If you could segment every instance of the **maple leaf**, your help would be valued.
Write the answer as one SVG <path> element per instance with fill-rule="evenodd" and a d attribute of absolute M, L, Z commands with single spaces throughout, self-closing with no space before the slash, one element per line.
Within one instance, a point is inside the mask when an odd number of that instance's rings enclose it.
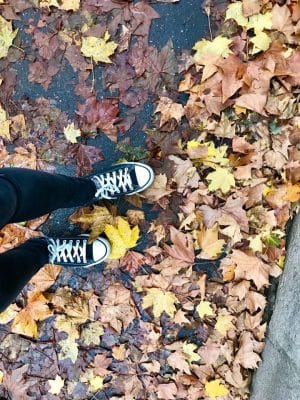
<path fill-rule="evenodd" d="M 158 288 L 150 288 L 146 290 L 148 293 L 143 299 L 143 308 L 145 309 L 152 306 L 153 308 L 153 314 L 155 318 L 159 318 L 163 312 L 166 312 L 169 316 L 174 317 L 176 310 L 175 303 L 179 301 L 176 296 L 171 292 L 162 290 Z"/>
<path fill-rule="evenodd" d="M 15 304 L 10 304 L 4 311 L 0 313 L 0 324 L 6 324 L 13 320 L 16 316 L 20 310 L 20 308 Z"/>
<path fill-rule="evenodd" d="M 172 257 L 189 263 L 193 263 L 195 256 L 193 242 L 191 235 L 182 233 L 172 226 L 170 226 L 170 239 L 174 244 L 173 246 L 165 245 L 164 248 L 167 253 Z"/>
<path fill-rule="evenodd" d="M 8 118 L 7 120 L 7 114 L 5 110 L 3 109 L 1 105 L 0 106 L 0 127 L 1 131 L 0 136 L 9 140 L 11 139 L 10 134 L 10 126 L 11 122 Z"/>
<path fill-rule="evenodd" d="M 96 62 L 111 63 L 110 56 L 114 54 L 115 51 L 118 46 L 115 42 L 109 41 L 110 35 L 108 31 L 106 31 L 103 37 L 99 38 L 92 36 L 82 38 L 82 42 L 81 51 L 86 57 L 91 57 Z"/>
<path fill-rule="evenodd" d="M 196 310 L 198 314 L 202 319 L 206 316 L 214 316 L 214 311 L 212 307 L 210 302 L 205 300 L 201 300 L 199 304 L 197 305 Z"/>
<path fill-rule="evenodd" d="M 261 51 L 266 51 L 269 47 L 272 40 L 271 39 L 267 34 L 261 31 L 259 31 L 255 36 L 250 39 L 250 42 L 254 45 L 252 51 L 251 49 L 251 54 L 255 54 Z"/>
<path fill-rule="evenodd" d="M 26 381 L 24 375 L 27 372 L 29 365 L 27 364 L 19 368 L 15 369 L 10 372 L 5 373 L 3 377 L 3 384 L 4 388 L 8 391 L 11 398 L 23 400 L 28 399 L 27 391 L 31 385 L 31 381 Z"/>
<path fill-rule="evenodd" d="M 143 196 L 150 202 L 155 202 L 159 200 L 161 198 L 172 193 L 172 189 L 168 188 L 167 183 L 167 178 L 165 174 L 160 174 L 155 176 L 154 180 L 150 188 L 146 189 L 143 193 Z"/>
<path fill-rule="evenodd" d="M 222 336 L 226 336 L 227 332 L 228 331 L 234 329 L 234 325 L 232 324 L 233 316 L 229 315 L 218 315 L 216 323 L 215 328 Z"/>
<path fill-rule="evenodd" d="M 190 365 L 193 363 L 191 362 L 196 362 L 200 360 L 200 356 L 196 353 L 195 354 L 195 350 L 197 350 L 197 345 L 193 344 L 195 343 L 190 343 L 184 342 L 182 346 L 182 350 L 185 355 L 187 356 L 187 360 Z"/>
<path fill-rule="evenodd" d="M 230 393 L 229 392 L 229 391 L 225 385 L 223 385 L 219 379 L 218 379 L 207 382 L 206 381 L 205 388 L 205 394 L 210 397 L 210 398 L 215 399 L 220 396 L 225 396 Z"/>
<path fill-rule="evenodd" d="M 50 264 L 46 264 L 37 272 L 30 281 L 35 287 L 38 291 L 42 292 L 49 288 L 56 280 L 57 276 L 58 276 L 62 269 L 62 267 L 57 265 Z"/>
<path fill-rule="evenodd" d="M 201 252 L 200 257 L 212 259 L 217 257 L 221 252 L 226 242 L 222 239 L 218 239 L 218 226 L 216 223 L 212 228 L 198 232 L 198 242 L 200 246 L 202 251 Z"/>
<path fill-rule="evenodd" d="M 124 256 L 127 250 L 136 246 L 137 242 L 139 238 L 139 228 L 137 225 L 131 229 L 129 224 L 126 220 L 121 217 L 117 217 L 116 220 L 117 227 L 110 224 L 106 224 L 104 231 L 110 242 L 112 247 L 111 253 L 109 259 L 118 259 Z"/>
<path fill-rule="evenodd" d="M 78 355 L 79 351 L 78 349 L 78 345 L 72 337 L 69 337 L 65 339 L 58 342 L 58 343 L 61 347 L 61 349 L 58 355 L 59 360 L 63 360 L 69 358 L 70 358 L 73 364 L 76 362 Z"/>
<path fill-rule="evenodd" d="M 269 276 L 271 272 L 271 268 L 268 264 L 264 263 L 261 259 L 255 256 L 249 256 L 243 252 L 239 250 L 233 250 L 231 260 L 237 265 L 235 269 L 235 280 L 243 279 L 252 280 L 258 289 L 259 290 L 263 287 L 269 285 Z"/>
<path fill-rule="evenodd" d="M 117 128 L 114 124 L 119 121 L 118 114 L 119 114 L 118 101 L 117 99 L 107 99 L 97 100 L 95 96 L 93 96 L 88 98 L 84 104 L 80 104 L 76 113 L 82 118 L 83 128 L 88 131 L 92 129 L 99 129 L 105 133 L 112 140 L 116 142 L 117 140 L 116 133 L 117 135 Z"/>
<path fill-rule="evenodd" d="M 190 368 L 188 363 L 186 360 L 186 355 L 184 355 L 182 351 L 176 351 L 170 355 L 167 359 L 168 364 L 175 370 L 177 369 L 181 372 L 183 372 L 189 375 L 191 374 Z"/>
<path fill-rule="evenodd" d="M 86 346 L 96 345 L 99 346 L 100 344 L 102 334 L 103 336 L 104 330 L 102 324 L 98 321 L 93 321 L 95 322 L 90 322 L 89 324 L 84 326 L 81 331 L 81 339 Z"/>
<path fill-rule="evenodd" d="M 12 25 L 11 21 L 6 21 L 1 15 L 0 17 L 0 58 L 6 57 L 8 53 L 8 51 L 13 42 L 13 41 L 16 36 L 18 32 L 18 30 L 13 31 L 12 29 Z"/>
<path fill-rule="evenodd" d="M 14 319 L 12 326 L 12 332 L 18 333 L 32 337 L 37 337 L 37 326 L 36 321 L 41 321 L 47 318 L 52 315 L 52 312 L 47 305 L 48 301 L 40 292 L 28 292 L 28 299 L 26 307 L 19 312 Z"/>
<path fill-rule="evenodd" d="M 233 52 L 229 48 L 230 43 L 231 45 L 231 40 L 226 38 L 222 36 L 218 36 L 211 41 L 203 39 L 195 44 L 193 48 L 196 52 L 194 56 L 195 61 L 200 64 L 205 62 L 205 57 L 211 54 L 217 55 L 225 58 Z"/>
<path fill-rule="evenodd" d="M 161 127 L 167 122 L 173 118 L 174 119 L 178 122 L 179 124 L 184 114 L 184 107 L 180 104 L 173 102 L 170 98 L 161 96 L 160 98 L 156 108 L 154 112 L 156 113 L 160 112 L 161 114 L 160 123 L 160 127 Z"/>
<path fill-rule="evenodd" d="M 95 356 L 94 363 L 94 368 L 97 375 L 105 376 L 111 373 L 112 372 L 107 369 L 107 367 L 109 367 L 112 362 L 112 359 L 107 357 L 105 354 L 98 354 Z"/>
<path fill-rule="evenodd" d="M 241 333 L 240 342 L 240 346 L 235 358 L 234 362 L 239 364 L 243 366 L 245 368 L 253 369 L 257 367 L 258 362 L 262 361 L 261 360 L 260 356 L 254 351 L 256 350 L 256 346 L 258 343 L 253 337 L 252 333 L 245 331 Z"/>
<path fill-rule="evenodd" d="M 159 399 L 173 400 L 176 399 L 176 395 L 178 391 L 176 384 L 173 382 L 165 384 L 159 384 L 157 387 L 157 394 Z"/>
<path fill-rule="evenodd" d="M 213 172 L 209 173 L 206 178 L 208 180 L 212 182 L 208 185 L 209 190 L 211 191 L 215 191 L 219 189 L 225 194 L 229 192 L 232 186 L 235 186 L 235 180 L 233 174 L 226 169 L 224 168 L 215 168 L 217 169 Z"/>
<path fill-rule="evenodd" d="M 63 387 L 64 385 L 64 379 L 63 379 L 58 375 L 57 374 L 54 380 L 49 380 L 47 381 L 50 386 L 50 390 L 49 391 L 51 394 L 58 395 Z"/>
<path fill-rule="evenodd" d="M 40 0 L 40 7 L 52 7 L 50 6 L 56 7 L 63 10 L 70 11 L 75 11 L 79 10 L 80 6 L 80 0 Z"/>
<path fill-rule="evenodd" d="M 70 222 L 79 224 L 83 230 L 89 229 L 90 233 L 89 240 L 93 241 L 98 238 L 101 233 L 103 233 L 107 224 L 112 224 L 114 220 L 113 216 L 107 208 L 100 206 L 94 205 L 91 207 L 84 207 L 80 209 L 70 216 Z"/>
<path fill-rule="evenodd" d="M 300 184 L 296 184 L 294 185 L 289 182 L 288 183 L 287 188 L 287 192 L 283 199 L 292 202 L 296 202 L 300 200 Z"/>
<path fill-rule="evenodd" d="M 76 129 L 74 125 L 74 123 L 70 123 L 72 124 L 68 124 L 67 127 L 64 128 L 64 134 L 66 138 L 66 139 L 72 143 L 77 143 L 77 137 L 80 137 L 81 135 L 80 129 Z"/>

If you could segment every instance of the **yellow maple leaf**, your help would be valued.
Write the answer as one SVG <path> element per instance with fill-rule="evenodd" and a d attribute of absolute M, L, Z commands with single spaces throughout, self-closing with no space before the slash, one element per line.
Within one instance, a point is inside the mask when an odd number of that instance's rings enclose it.
<path fill-rule="evenodd" d="M 262 252 L 263 248 L 263 244 L 261 239 L 261 235 L 260 234 L 248 238 L 249 242 L 250 240 L 249 246 L 254 252 L 259 251 L 257 252 Z"/>
<path fill-rule="evenodd" d="M 112 250 L 110 255 L 110 259 L 118 259 L 124 256 L 127 250 L 136 246 L 139 236 L 139 227 L 136 225 L 132 230 L 129 224 L 126 220 L 121 217 L 116 218 L 117 224 L 117 228 L 109 224 L 106 225 L 104 231 L 112 245 Z"/>
<path fill-rule="evenodd" d="M 93 377 L 92 377 L 89 382 L 92 390 L 94 392 L 102 389 L 103 385 L 103 380 L 104 380 L 103 376 L 97 375 Z"/>
<path fill-rule="evenodd" d="M 18 30 L 13 31 L 12 28 L 12 24 L 10 21 L 6 21 L 1 15 L 0 18 L 0 58 L 6 57 L 8 53 L 8 51 L 13 42 L 13 41 L 17 34 Z"/>
<path fill-rule="evenodd" d="M 210 302 L 205 300 L 201 300 L 199 304 L 196 308 L 196 310 L 200 317 L 201 318 L 203 319 L 206 316 L 214 316 L 214 311 L 212 307 Z"/>
<path fill-rule="evenodd" d="M 0 370 L 0 384 L 2 384 L 4 374 L 2 370 Z"/>
<path fill-rule="evenodd" d="M 230 43 L 231 45 L 231 40 L 224 37 L 220 35 L 211 41 L 204 39 L 200 41 L 196 42 L 193 48 L 196 52 L 194 56 L 195 61 L 200 64 L 204 61 L 206 56 L 210 54 L 221 56 L 225 58 L 233 52 L 229 48 Z"/>
<path fill-rule="evenodd" d="M 51 394 L 58 395 L 63 387 L 64 385 L 64 380 L 58 375 L 57 374 L 54 380 L 48 380 L 48 384 L 50 385 L 50 389 L 49 391 Z"/>
<path fill-rule="evenodd" d="M 71 11 L 75 11 L 79 10 L 80 6 L 80 0 L 41 0 L 39 4 L 41 8 L 42 7 L 48 7 L 53 6 L 58 8 L 62 10 Z"/>
<path fill-rule="evenodd" d="M 103 327 L 101 323 L 98 321 L 93 321 L 83 327 L 81 331 L 81 339 L 85 345 L 89 346 L 91 345 L 95 345 L 99 346 L 100 344 L 101 338 L 100 338 L 104 333 Z"/>
<path fill-rule="evenodd" d="M 0 314 L 0 324 L 6 324 L 13 320 L 16 316 L 20 310 L 18 306 L 15 304 L 11 304 L 1 313 Z"/>
<path fill-rule="evenodd" d="M 287 188 L 287 192 L 283 199 L 291 202 L 295 202 L 300 200 L 300 184 L 296 184 L 294 185 L 289 182 L 288 183 Z"/>
<path fill-rule="evenodd" d="M 271 12 L 267 12 L 263 14 L 261 14 L 261 13 L 253 15 L 249 17 L 249 21 L 247 27 L 247 29 L 254 29 L 255 33 L 262 32 L 264 29 L 269 30 L 272 28 L 272 14 Z"/>
<path fill-rule="evenodd" d="M 99 38 L 91 36 L 82 38 L 82 42 L 81 51 L 86 57 L 91 57 L 96 62 L 111 63 L 110 56 L 113 55 L 118 45 L 114 41 L 109 41 L 110 35 L 108 31 L 106 31 L 103 38 Z"/>
<path fill-rule="evenodd" d="M 251 54 L 255 54 L 261 51 L 266 51 L 269 47 L 271 42 L 271 38 L 265 33 L 261 31 L 259 31 L 255 36 L 250 39 L 250 42 L 254 45 L 252 51 L 251 49 Z"/>
<path fill-rule="evenodd" d="M 206 381 L 205 388 L 205 394 L 211 398 L 214 399 L 221 396 L 226 396 L 229 392 L 229 391 L 225 385 L 223 385 L 219 379 L 218 379 L 207 382 Z"/>
<path fill-rule="evenodd" d="M 241 1 L 237 1 L 237 2 L 232 3 L 227 7 L 225 20 L 232 19 L 234 19 L 237 23 L 238 25 L 246 28 L 248 24 L 248 18 L 246 18 L 243 14 L 242 2 Z"/>
<path fill-rule="evenodd" d="M 80 129 L 76 129 L 74 125 L 74 123 L 70 123 L 72 124 L 68 124 L 67 127 L 64 128 L 64 134 L 67 140 L 71 142 L 72 143 L 77 143 L 77 137 L 79 137 L 81 136 L 81 132 Z"/>
<path fill-rule="evenodd" d="M 63 360 L 69 358 L 70 358 L 73 364 L 76 362 L 78 355 L 78 345 L 73 338 L 69 337 L 65 339 L 58 342 L 58 343 L 61 347 L 61 351 L 58 354 L 58 356 L 59 360 Z"/>
<path fill-rule="evenodd" d="M 190 364 L 195 361 L 196 362 L 201 359 L 200 358 L 200 357 L 195 351 L 197 348 L 196 344 L 184 342 L 182 346 L 182 350 L 185 355 L 187 356 L 187 360 L 189 364 Z"/>
<path fill-rule="evenodd" d="M 198 235 L 198 243 L 201 248 L 202 251 L 200 255 L 201 258 L 214 258 L 218 256 L 221 252 L 223 248 L 225 243 L 225 239 L 219 239 L 218 236 L 219 232 L 218 228 L 218 224 L 215 224 L 213 227 L 199 232 Z"/>
<path fill-rule="evenodd" d="M 219 189 L 225 194 L 229 192 L 232 186 L 235 186 L 235 180 L 233 175 L 228 169 L 222 168 L 216 168 L 216 170 L 207 175 L 207 180 L 210 180 L 211 182 L 208 186 L 209 190 L 211 191 L 215 191 Z"/>
<path fill-rule="evenodd" d="M 220 315 L 217 317 L 217 321 L 215 327 L 215 328 L 221 335 L 225 336 L 228 330 L 233 329 L 234 329 L 234 325 L 232 323 L 233 317 L 230 315 Z"/>
<path fill-rule="evenodd" d="M 5 110 L 3 109 L 1 105 L 0 106 L 0 136 L 9 140 L 10 140 L 10 126 L 11 122 L 8 118 L 7 120 L 7 114 Z M 1 42 L 1 35 L 0 37 L 0 44 Z"/>
<path fill-rule="evenodd" d="M 153 306 L 153 314 L 156 318 L 160 317 L 164 310 L 169 316 L 173 317 L 176 311 L 175 303 L 179 301 L 173 293 L 168 291 L 164 291 L 158 288 L 150 288 L 146 290 L 148 293 L 143 299 L 143 308 L 145 309 L 149 307 Z"/>

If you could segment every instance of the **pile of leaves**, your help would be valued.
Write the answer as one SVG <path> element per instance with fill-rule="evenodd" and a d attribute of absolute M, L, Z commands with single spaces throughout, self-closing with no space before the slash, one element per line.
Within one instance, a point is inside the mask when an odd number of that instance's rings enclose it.
<path fill-rule="evenodd" d="M 159 16 L 147 2 L 78 0 L 39 1 L 40 19 L 30 21 L 27 30 L 33 39 L 25 57 L 30 60 L 28 79 L 47 88 L 66 58 L 78 75 L 79 82 L 74 91 L 84 99 L 72 120 L 47 99 L 26 100 L 19 110 L 10 99 L 17 77 L 7 66 L 24 56 L 24 50 L 11 23 L 32 3 L 23 0 L 1 6 L 3 17 L 0 21 L 2 90 L 1 133 L 4 139 L 1 149 L 1 164 L 51 170 L 55 161 L 75 162 L 80 175 L 90 171 L 94 162 L 103 158 L 100 149 L 86 144 L 86 138 L 104 134 L 114 142 L 122 140 L 120 133 L 128 130 L 147 98 L 156 99 L 155 113 L 147 131 L 146 144 L 150 163 L 156 171 L 155 182 L 146 192 L 127 199 L 128 211 L 121 216 L 117 206 L 104 203 L 80 209 L 69 220 L 91 233 L 91 240 L 104 233 L 112 243 L 112 255 L 105 267 L 79 273 L 48 264 L 33 278 L 16 302 L 0 315 L 1 394 L 14 399 L 236 399 L 248 399 L 252 371 L 259 365 L 266 329 L 263 317 L 266 304 L 265 289 L 270 285 L 270 277 L 279 277 L 284 264 L 286 224 L 299 207 L 300 191 L 300 118 L 298 97 L 300 51 L 299 46 L 300 6 L 295 0 L 282 5 L 266 0 L 242 0 L 228 5 L 219 34 L 214 38 L 197 41 L 192 52 L 183 51 L 177 58 L 170 42 L 161 51 L 147 44 L 151 20 Z M 44 218 L 21 225 L 13 224 L 1 230 L 1 252 L 8 249 L 35 235 Z M 115 96 L 98 99 L 95 78 L 97 64 L 107 64 L 103 70 L 104 84 Z M 208 18 L 215 12 L 208 1 L 204 8 Z M 127 146 L 126 159 L 133 159 L 137 152 Z M 9 152 L 4 146 L 11 141 L 17 146 Z M 144 205 L 146 201 L 151 205 L 151 220 Z M 127 107 L 124 115 L 120 114 L 120 102 Z"/>

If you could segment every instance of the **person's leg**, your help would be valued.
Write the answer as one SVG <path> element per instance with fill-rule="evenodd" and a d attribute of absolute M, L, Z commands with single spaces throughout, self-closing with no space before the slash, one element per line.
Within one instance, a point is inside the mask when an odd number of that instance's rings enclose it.
<path fill-rule="evenodd" d="M 4 253 L 0 254 L 0 312 L 4 311 L 16 298 L 17 296 L 35 273 L 37 273 L 40 268 L 49 261 L 48 250 L 48 244 L 46 238 L 35 238 L 27 241 L 21 245 Z"/>
<path fill-rule="evenodd" d="M 71 177 L 59 174 L 52 174 L 40 171 L 20 168 L 2 168 L 0 171 L 0 194 L 3 186 L 8 193 L 9 202 L 3 195 L 0 199 L 1 211 L 0 223 L 2 227 L 6 223 L 19 222 L 35 218 L 48 213 L 59 208 L 65 208 L 81 206 L 93 200 L 96 190 L 95 185 L 90 179 Z M 3 217 L 2 205 L 4 204 L 14 209 L 14 213 L 9 212 Z"/>

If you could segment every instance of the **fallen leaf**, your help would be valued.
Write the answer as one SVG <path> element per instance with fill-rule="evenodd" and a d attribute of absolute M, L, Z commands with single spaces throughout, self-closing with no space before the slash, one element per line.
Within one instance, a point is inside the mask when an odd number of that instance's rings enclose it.
<path fill-rule="evenodd" d="M 161 127 L 167 122 L 173 118 L 174 119 L 178 122 L 179 124 L 184 114 L 184 109 L 182 105 L 174 102 L 169 98 L 167 97 L 160 97 L 159 101 L 155 110 L 155 113 L 161 112 L 160 124 L 160 128 Z"/>
<path fill-rule="evenodd" d="M 8 52 L 9 49 L 12 44 L 14 39 L 16 36 L 18 32 L 18 30 L 13 31 L 12 29 L 12 25 L 11 21 L 6 21 L 1 15 L 0 17 L 0 38 L 1 42 L 0 47 L 0 58 L 3 58 L 7 56 Z"/>
<path fill-rule="evenodd" d="M 166 312 L 169 316 L 174 317 L 176 310 L 175 303 L 179 301 L 176 296 L 171 292 L 167 291 L 163 291 L 158 288 L 148 288 L 147 291 L 147 295 L 143 297 L 143 302 L 142 304 L 144 309 L 149 307 L 153 307 L 153 314 L 155 318 L 159 318 L 163 312 Z"/>
<path fill-rule="evenodd" d="M 170 400 L 176 399 L 177 389 L 176 384 L 172 382 L 171 383 L 163 384 L 159 384 L 157 387 L 157 394 L 159 399 Z"/>
<path fill-rule="evenodd" d="M 81 136 L 81 134 L 80 129 L 76 129 L 74 125 L 74 123 L 70 123 L 72 124 L 68 124 L 67 127 L 64 128 L 64 134 L 67 140 L 72 143 L 77 143 L 77 138 Z"/>
<path fill-rule="evenodd" d="M 92 36 L 82 38 L 82 42 L 81 51 L 86 57 L 90 57 L 96 62 L 111 63 L 110 56 L 112 56 L 118 46 L 115 42 L 109 41 L 110 35 L 108 31 L 106 31 L 103 37 L 99 38 Z"/>
<path fill-rule="evenodd" d="M 47 381 L 50 386 L 50 390 L 49 391 L 51 394 L 58 395 L 63 387 L 64 385 L 64 379 L 63 379 L 58 375 L 57 374 L 54 380 L 49 380 Z"/>
<path fill-rule="evenodd" d="M 129 224 L 126 220 L 121 217 L 117 217 L 116 221 L 117 227 L 109 224 L 106 225 L 104 231 L 106 235 L 111 243 L 112 247 L 111 253 L 109 257 L 111 259 L 118 259 L 124 256 L 127 250 L 136 246 L 137 242 L 139 238 L 139 227 L 135 226 L 132 230 Z"/>
<path fill-rule="evenodd" d="M 215 191 L 219 189 L 225 194 L 229 192 L 231 188 L 235 186 L 235 180 L 233 174 L 226 169 L 224 168 L 215 168 L 217 169 L 213 172 L 209 173 L 206 178 L 209 181 L 211 181 L 208 187 L 210 191 Z"/>
<path fill-rule="evenodd" d="M 211 317 L 209 316 L 214 316 L 215 314 L 210 302 L 205 300 L 201 300 L 199 304 L 197 305 L 196 310 L 198 314 L 202 319 L 206 316 Z"/>
<path fill-rule="evenodd" d="M 221 396 L 225 396 L 230 393 L 229 392 L 229 391 L 225 385 L 223 385 L 219 379 L 216 379 L 205 383 L 205 394 L 211 398 L 214 399 Z"/>

